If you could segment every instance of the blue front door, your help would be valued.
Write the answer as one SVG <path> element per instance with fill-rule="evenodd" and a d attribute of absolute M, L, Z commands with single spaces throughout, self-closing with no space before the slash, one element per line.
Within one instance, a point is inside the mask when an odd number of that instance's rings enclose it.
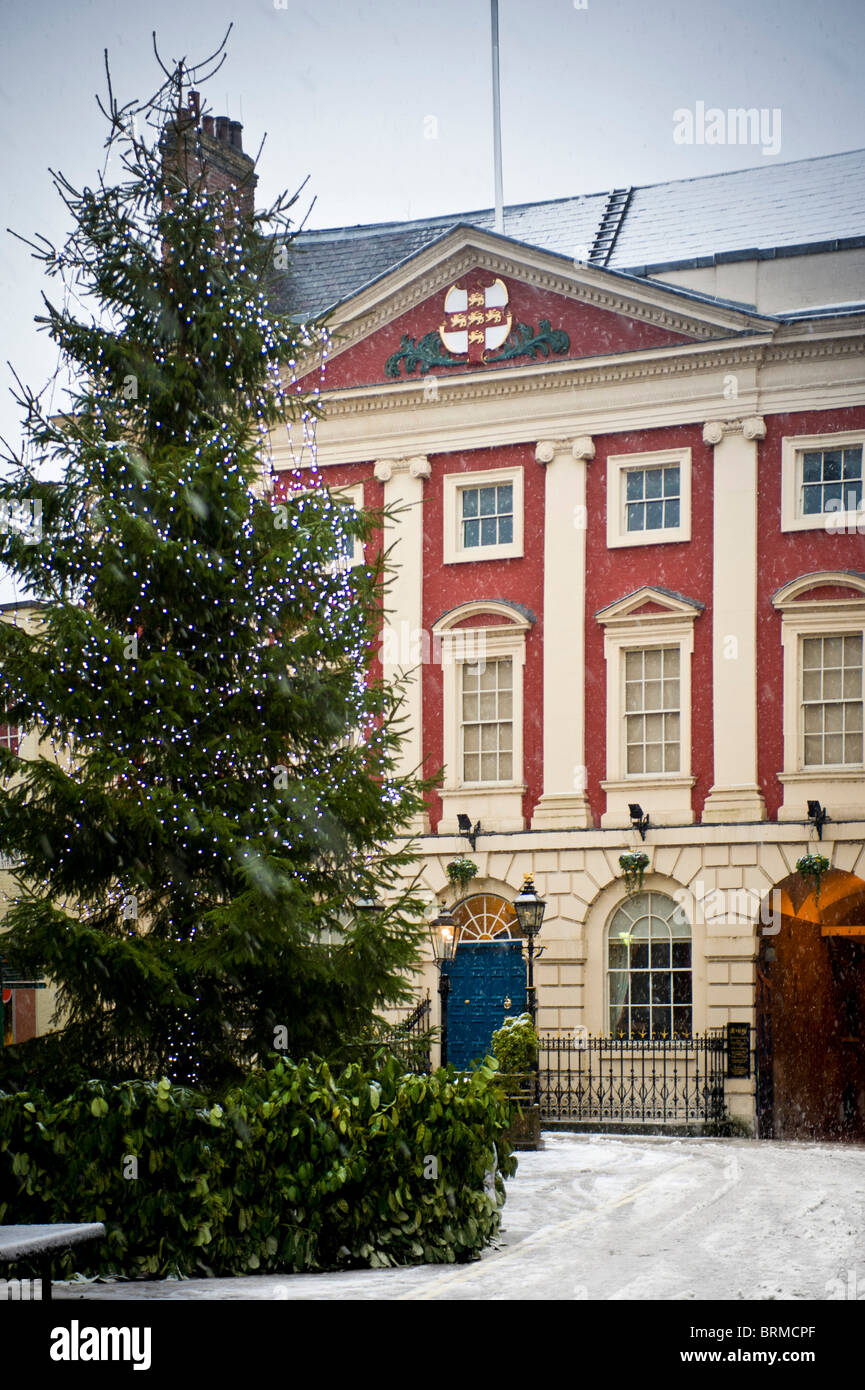
<path fill-rule="evenodd" d="M 448 1061 L 458 1068 L 466 1068 L 474 1060 L 490 1053 L 492 1033 L 501 1027 L 505 1017 L 518 1015 L 526 1011 L 526 974 L 521 941 L 506 940 L 501 942 L 465 943 L 459 945 L 449 971 L 451 986 L 448 1002 Z"/>

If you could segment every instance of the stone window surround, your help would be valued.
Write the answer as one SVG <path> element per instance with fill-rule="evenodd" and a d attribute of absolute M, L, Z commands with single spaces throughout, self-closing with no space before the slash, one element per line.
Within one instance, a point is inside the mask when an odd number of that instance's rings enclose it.
<path fill-rule="evenodd" d="M 443 564 L 470 563 L 476 563 L 492 559 L 521 558 L 524 552 L 524 471 L 522 465 L 511 465 L 495 469 L 458 471 L 445 474 L 443 478 Z M 460 494 L 463 488 L 474 488 L 510 483 L 513 488 L 513 538 L 511 542 L 464 548 L 462 541 Z"/>
<path fill-rule="evenodd" d="M 805 516 L 799 514 L 799 498 L 801 471 L 801 457 L 806 451 L 859 446 L 863 446 L 863 461 L 865 461 L 865 430 L 859 430 L 797 436 L 783 436 L 781 443 L 781 531 L 823 530 L 833 532 L 849 528 L 855 532 L 857 525 L 862 519 L 862 512 L 841 510 Z M 831 517 L 832 525 L 828 525 Z"/>
<path fill-rule="evenodd" d="M 626 454 L 608 454 L 607 459 L 606 497 L 607 519 L 607 548 L 642 546 L 690 541 L 691 536 L 691 449 L 686 447 Z M 626 531 L 625 502 L 625 475 L 630 471 L 640 471 L 651 468 L 662 468 L 676 465 L 680 471 L 680 518 L 678 527 L 636 532 Z"/>
<path fill-rule="evenodd" d="M 602 828 L 630 826 L 629 803 L 639 802 L 655 824 L 692 824 L 691 790 L 697 779 L 691 774 L 691 674 L 694 623 L 702 609 L 689 602 L 673 599 L 649 586 L 595 615 L 604 628 L 604 649 L 606 665 L 606 779 L 600 784 L 607 797 L 607 808 L 601 818 Z M 625 650 L 674 646 L 680 647 L 680 769 L 677 773 L 627 774 L 625 770 Z M 650 601 L 664 606 L 667 611 L 631 612 Z"/>
<path fill-rule="evenodd" d="M 781 641 L 783 653 L 783 770 L 777 776 L 784 789 L 783 802 L 778 811 L 778 820 L 805 820 L 808 799 L 820 800 L 834 820 L 865 818 L 865 766 L 821 768 L 804 766 L 802 759 L 800 717 L 800 682 L 801 638 L 808 636 L 860 633 L 865 644 L 865 576 L 842 571 L 811 573 L 787 584 L 772 597 L 772 604 L 781 615 Z M 808 591 L 828 586 L 841 586 L 861 592 L 861 597 L 824 600 L 807 598 Z"/>
<path fill-rule="evenodd" d="M 443 747 L 444 779 L 440 794 L 444 815 L 438 829 L 439 834 L 457 834 L 457 815 L 462 810 L 491 831 L 515 831 L 524 829 L 523 798 L 526 788 L 523 779 L 524 668 L 526 635 L 532 624 L 530 619 L 509 603 L 478 600 L 463 604 L 447 613 L 432 626 L 433 636 L 440 639 L 443 695 Z M 479 641 L 483 658 L 512 657 L 513 697 L 513 753 L 512 780 L 508 783 L 464 784 L 461 779 L 460 744 L 460 666 L 465 659 L 474 664 L 477 659 Z M 471 632 L 473 640 L 466 655 L 460 652 L 458 644 L 467 632 Z M 507 625 L 486 626 L 483 619 L 487 615 L 507 618 Z M 478 619 L 470 628 L 458 626 L 467 619 Z"/>

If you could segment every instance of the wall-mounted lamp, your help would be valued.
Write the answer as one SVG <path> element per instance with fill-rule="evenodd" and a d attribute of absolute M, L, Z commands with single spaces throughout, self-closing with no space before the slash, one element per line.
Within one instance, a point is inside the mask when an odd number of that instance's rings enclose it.
<path fill-rule="evenodd" d="M 472 850 L 474 851 L 476 847 L 476 839 L 481 829 L 480 821 L 478 820 L 472 828 L 470 816 L 462 812 L 457 815 L 459 832 L 468 839 Z"/>
<path fill-rule="evenodd" d="M 640 805 L 635 803 L 629 803 L 629 811 L 632 828 L 637 829 L 641 835 L 641 839 L 644 841 L 646 837 L 646 831 L 649 827 L 650 822 L 648 813 L 644 813 Z"/>
<path fill-rule="evenodd" d="M 808 818 L 817 829 L 818 839 L 822 840 L 822 829 L 825 822 L 829 819 L 827 811 L 818 800 L 808 800 L 807 804 L 808 812 Z"/>

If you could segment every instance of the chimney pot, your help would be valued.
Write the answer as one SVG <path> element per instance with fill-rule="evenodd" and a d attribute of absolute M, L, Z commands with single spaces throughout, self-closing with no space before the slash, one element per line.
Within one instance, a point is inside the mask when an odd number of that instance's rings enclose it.
<path fill-rule="evenodd" d="M 219 116 L 215 118 L 216 138 L 223 142 L 227 142 L 229 135 L 229 126 L 230 124 L 228 116 Z"/>
<path fill-rule="evenodd" d="M 242 124 L 237 121 L 230 121 L 230 142 L 232 146 L 242 152 Z"/>
<path fill-rule="evenodd" d="M 205 134 L 212 137 L 214 134 L 214 119 L 212 115 L 206 115 L 202 117 L 202 128 Z"/>

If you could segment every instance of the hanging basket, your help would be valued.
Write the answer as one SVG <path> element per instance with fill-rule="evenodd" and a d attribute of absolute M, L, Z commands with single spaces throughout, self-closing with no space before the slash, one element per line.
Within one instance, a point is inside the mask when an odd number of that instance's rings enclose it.
<path fill-rule="evenodd" d="M 807 883 L 813 881 L 815 902 L 819 901 L 820 888 L 822 879 L 830 869 L 830 862 L 827 857 L 817 854 L 807 854 L 799 859 L 796 864 L 796 870 Z"/>
<path fill-rule="evenodd" d="M 446 864 L 446 870 L 451 883 L 462 888 L 478 875 L 477 865 L 468 858 L 458 858 Z"/>
<path fill-rule="evenodd" d="M 619 858 L 627 893 L 632 896 L 641 890 L 645 871 L 649 864 L 649 857 L 645 852 L 635 851 L 622 854 Z"/>

